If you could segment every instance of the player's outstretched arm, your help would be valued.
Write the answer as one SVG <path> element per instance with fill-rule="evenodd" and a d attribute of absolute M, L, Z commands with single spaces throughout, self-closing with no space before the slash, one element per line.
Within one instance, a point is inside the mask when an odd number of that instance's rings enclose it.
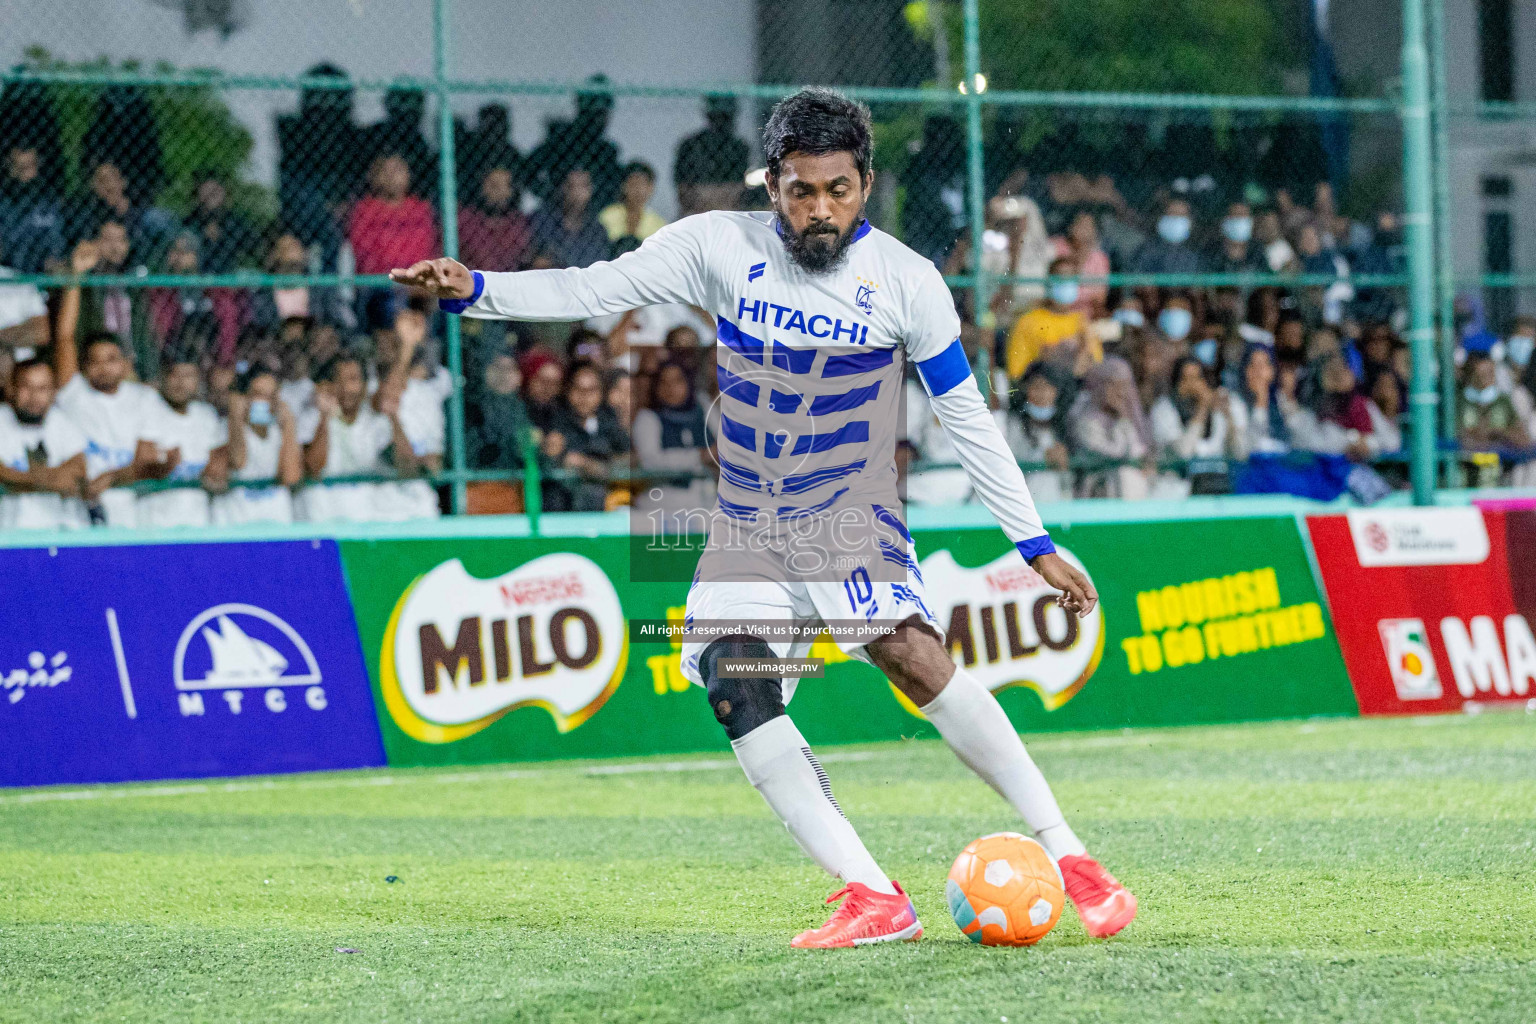
<path fill-rule="evenodd" d="M 443 257 L 435 259 L 420 261 L 407 268 L 391 270 L 389 276 L 394 283 L 421 289 L 436 299 L 467 299 L 471 297 L 475 286 L 473 275 L 469 268 L 450 258 Z"/>
<path fill-rule="evenodd" d="M 614 260 L 580 268 L 495 272 L 473 270 L 448 257 L 422 261 L 390 272 L 393 283 L 422 289 L 442 301 L 444 310 L 476 318 L 566 322 L 623 312 L 646 305 L 680 303 L 709 308 L 713 305 L 708 287 L 707 253 L 718 222 L 699 214 L 668 225 L 645 240 L 639 248 Z"/>

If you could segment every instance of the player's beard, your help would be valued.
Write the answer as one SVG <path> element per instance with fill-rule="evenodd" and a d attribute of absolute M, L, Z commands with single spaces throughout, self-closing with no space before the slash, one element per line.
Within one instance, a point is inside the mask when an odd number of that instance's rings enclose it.
<path fill-rule="evenodd" d="M 40 414 L 33 414 L 19 406 L 15 406 L 14 412 L 17 419 L 21 424 L 29 426 L 36 426 L 41 424 L 46 417 L 47 410 Z"/>
<path fill-rule="evenodd" d="M 811 274 L 823 274 L 837 269 L 845 259 L 855 231 L 864 218 L 864 210 L 862 206 L 846 231 L 838 231 L 834 225 L 828 224 L 811 225 L 805 232 L 796 232 L 782 211 L 777 214 L 782 242 L 792 261 Z"/>

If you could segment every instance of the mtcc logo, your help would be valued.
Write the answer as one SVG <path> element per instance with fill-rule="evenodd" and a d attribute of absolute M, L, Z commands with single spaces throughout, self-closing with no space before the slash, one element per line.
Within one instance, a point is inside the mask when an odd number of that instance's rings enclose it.
<path fill-rule="evenodd" d="M 241 714 L 247 707 L 247 691 L 261 691 L 258 700 L 270 713 L 281 713 L 302 696 L 302 703 L 315 712 L 327 707 L 319 665 L 304 638 L 283 619 L 259 606 L 229 602 L 209 608 L 194 618 L 181 633 L 174 655 L 173 676 L 182 716 L 203 715 L 206 711 L 204 691 L 218 691 L 231 714 Z M 303 688 L 302 694 L 288 694 L 289 688 Z"/>

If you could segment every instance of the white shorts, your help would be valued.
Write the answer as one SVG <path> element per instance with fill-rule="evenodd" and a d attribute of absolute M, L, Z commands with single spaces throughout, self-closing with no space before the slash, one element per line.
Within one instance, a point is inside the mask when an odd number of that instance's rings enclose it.
<path fill-rule="evenodd" d="M 851 558 L 866 564 L 842 565 L 836 573 L 819 574 L 813 579 L 798 579 L 788 568 L 771 578 L 727 580 L 695 579 L 686 599 L 685 625 L 701 621 L 743 623 L 742 632 L 751 634 L 750 622 L 788 623 L 809 629 L 797 640 L 764 639 L 775 658 L 805 658 L 816 640 L 816 627 L 829 622 L 846 623 L 860 621 L 890 629 L 914 615 L 942 638 L 946 632 L 927 605 L 923 581 L 910 536 L 898 522 L 893 525 L 904 535 L 904 551 L 890 548 Z M 682 672 L 693 684 L 704 685 L 698 661 L 713 638 L 696 643 L 685 638 L 681 648 Z M 834 636 L 832 640 L 844 654 L 869 662 L 864 646 L 876 637 L 867 632 L 845 638 Z M 787 705 L 799 680 L 787 677 L 783 682 L 783 700 Z M 877 559 L 889 564 L 868 564 Z"/>

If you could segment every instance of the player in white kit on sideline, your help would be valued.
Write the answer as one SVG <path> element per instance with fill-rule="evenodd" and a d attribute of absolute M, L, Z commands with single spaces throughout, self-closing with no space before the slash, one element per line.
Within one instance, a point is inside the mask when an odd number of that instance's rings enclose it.
<path fill-rule="evenodd" d="M 919 938 L 922 930 L 909 898 L 876 864 L 831 795 L 830 783 L 783 707 L 794 687 L 777 675 L 732 675 L 740 661 L 762 662 L 805 650 L 809 642 L 777 640 L 775 626 L 851 620 L 877 623 L 883 632 L 836 642 L 880 668 L 919 707 L 962 761 L 1012 804 L 1061 866 L 1066 887 L 1090 935 L 1106 938 L 1130 924 L 1136 899 L 1090 856 L 1066 822 L 1049 787 L 993 695 L 952 660 L 923 598 L 922 581 L 899 510 L 894 455 L 904 356 L 914 361 L 932 404 L 979 496 L 1035 571 L 1056 590 L 1067 613 L 1087 615 L 1098 598 L 1087 578 L 1054 552 L 1018 467 L 970 372 L 951 295 L 933 265 L 863 219 L 872 183 L 869 111 L 832 91 L 807 88 L 777 104 L 763 132 L 773 214 L 715 212 L 692 216 L 660 230 L 633 253 L 580 270 L 474 273 L 451 259 L 427 260 L 391 274 L 396 282 L 427 289 L 450 311 L 486 318 L 570 321 L 668 301 L 697 305 L 717 318 L 721 424 L 719 502 L 687 605 L 690 630 L 719 619 L 743 624 L 730 635 L 683 642 L 684 671 L 704 688 L 746 774 L 805 851 L 846 885 L 828 900 L 843 903 L 824 926 L 795 936 L 792 946 L 820 948 Z M 803 535 L 815 535 L 810 568 L 797 564 Z M 733 528 L 772 545 L 732 544 Z M 845 521 L 855 524 L 852 535 L 827 543 Z"/>

